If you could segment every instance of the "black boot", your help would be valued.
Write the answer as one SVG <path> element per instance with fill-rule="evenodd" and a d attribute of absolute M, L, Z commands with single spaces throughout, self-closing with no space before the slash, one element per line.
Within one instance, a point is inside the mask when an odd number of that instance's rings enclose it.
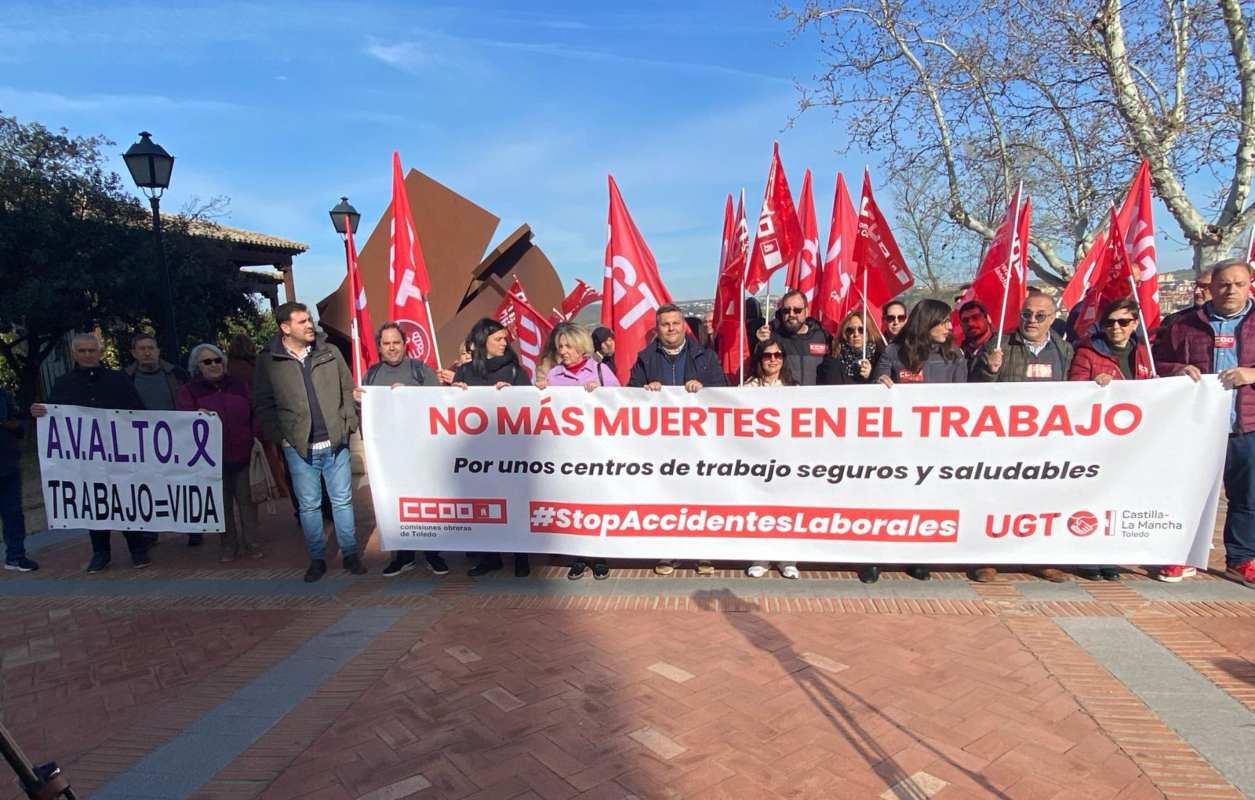
<path fill-rule="evenodd" d="M 878 582 L 880 575 L 880 567 L 876 565 L 863 565 L 858 570 L 858 576 L 860 581 L 865 584 L 872 584 Z"/>

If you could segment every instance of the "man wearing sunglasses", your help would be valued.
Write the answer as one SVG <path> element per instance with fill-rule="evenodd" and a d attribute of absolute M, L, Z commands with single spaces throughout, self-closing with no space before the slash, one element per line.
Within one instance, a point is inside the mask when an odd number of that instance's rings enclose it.
<path fill-rule="evenodd" d="M 989 340 L 979 358 L 973 374 L 973 380 L 987 382 L 1066 381 L 1073 354 L 1073 347 L 1051 328 L 1057 314 L 1054 302 L 1046 293 L 1030 293 L 1022 305 L 1018 329 L 1008 335 Z"/>
<path fill-rule="evenodd" d="M 991 338 L 986 344 L 971 375 L 971 380 L 986 382 L 1049 382 L 1066 380 L 1073 356 L 1073 347 L 1051 328 L 1057 314 L 1054 300 L 1042 292 L 1033 292 L 1027 296 L 1021 308 L 1018 328 L 1010 334 Z M 1068 577 L 1063 571 L 1052 567 L 1038 569 L 1038 575 L 1047 581 L 1059 583 L 1068 581 Z M 975 569 L 971 577 L 978 582 L 990 582 L 997 578 L 996 568 L 987 566 Z"/>
<path fill-rule="evenodd" d="M 1234 390 L 1223 482 L 1228 503 L 1223 535 L 1228 576 L 1255 588 L 1255 323 L 1251 322 L 1251 266 L 1243 259 L 1232 259 L 1215 264 L 1210 284 L 1211 299 L 1162 332 L 1155 348 L 1156 361 L 1161 375 L 1187 375 L 1197 382 L 1205 372 L 1217 374 L 1223 387 Z"/>
<path fill-rule="evenodd" d="M 828 353 L 831 345 L 831 338 L 815 318 L 808 316 L 808 306 L 805 294 L 793 289 L 782 297 L 771 327 L 765 324 L 756 331 L 756 338 L 761 342 L 769 341 L 774 335 L 785 356 L 785 364 L 799 385 L 808 386 L 817 385 L 817 369 Z"/>

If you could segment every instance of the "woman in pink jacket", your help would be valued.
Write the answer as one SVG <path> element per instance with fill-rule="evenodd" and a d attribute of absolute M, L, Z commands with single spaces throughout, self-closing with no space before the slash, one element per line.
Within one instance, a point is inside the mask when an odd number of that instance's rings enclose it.
<path fill-rule="evenodd" d="M 573 323 L 566 322 L 557 324 L 551 336 L 556 346 L 558 363 L 548 371 L 547 386 L 583 386 L 588 392 L 603 386 L 620 387 L 619 383 L 612 369 L 593 357 L 594 348 L 591 336 L 584 328 Z M 584 576 L 587 566 L 584 560 L 578 558 L 570 566 L 567 578 L 576 581 Z M 593 561 L 592 570 L 595 580 L 605 580 L 609 575 L 609 569 L 603 558 L 598 558 Z"/>

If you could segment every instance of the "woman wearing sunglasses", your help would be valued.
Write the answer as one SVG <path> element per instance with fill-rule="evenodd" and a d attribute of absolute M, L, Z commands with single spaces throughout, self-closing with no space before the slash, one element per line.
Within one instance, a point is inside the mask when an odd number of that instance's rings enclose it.
<path fill-rule="evenodd" d="M 785 354 L 778 341 L 773 337 L 763 341 L 756 342 L 752 352 L 745 387 L 768 387 L 799 386 L 798 382 L 792 374 L 785 362 Z M 776 562 L 782 578 L 796 579 L 800 576 L 795 562 Z M 753 563 L 747 570 L 747 575 L 754 578 L 764 577 L 769 571 L 770 563 L 763 561 Z"/>
<path fill-rule="evenodd" d="M 1114 380 L 1138 380 L 1152 377 L 1151 362 L 1144 343 L 1138 332 L 1139 307 L 1132 298 L 1121 298 L 1108 303 L 1100 312 L 1098 330 L 1091 338 L 1077 346 L 1067 375 L 1070 381 L 1094 380 L 1099 386 L 1107 386 Z M 1080 568 L 1077 573 L 1085 579 L 1119 581 L 1119 570 L 1114 566 Z M 1169 566 L 1160 571 L 1170 579 L 1184 577 L 1185 567 Z"/>
<path fill-rule="evenodd" d="M 880 353 L 880 335 L 872 318 L 868 317 L 865 331 L 861 310 L 854 310 L 847 314 L 842 320 L 833 339 L 830 355 L 823 360 L 817 369 L 817 381 L 819 385 L 837 385 L 866 383 L 870 380 L 872 368 Z M 866 344 L 866 352 L 864 357 L 864 344 Z"/>
<path fill-rule="evenodd" d="M 913 308 L 896 342 L 888 346 L 872 373 L 876 380 L 889 388 L 898 383 L 966 383 L 968 375 L 967 361 L 962 352 L 955 346 L 952 334 L 951 307 L 944 302 L 932 299 L 922 299 Z M 879 576 L 879 567 L 868 565 L 859 569 L 859 578 L 865 583 L 875 582 Z M 921 565 L 911 565 L 905 571 L 916 580 L 927 580 L 931 577 L 929 567 Z"/>
<path fill-rule="evenodd" d="M 231 562 L 244 553 L 258 559 L 264 554 L 253 538 L 257 528 L 257 511 L 252 499 L 249 470 L 254 438 L 260 434 L 260 422 L 252 412 L 251 393 L 249 384 L 227 373 L 227 359 L 223 352 L 213 344 L 201 343 L 192 348 L 188 363 L 188 371 L 192 378 L 176 395 L 176 409 L 183 411 L 204 411 L 218 416 L 222 427 L 223 511 L 225 518 L 225 531 L 220 538 L 220 562 Z M 239 524 L 235 519 L 238 510 Z"/>

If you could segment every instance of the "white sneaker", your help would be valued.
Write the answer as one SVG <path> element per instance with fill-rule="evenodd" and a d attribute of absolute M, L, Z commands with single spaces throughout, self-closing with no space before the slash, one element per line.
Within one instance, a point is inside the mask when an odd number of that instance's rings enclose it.
<path fill-rule="evenodd" d="M 788 579 L 798 579 L 800 574 L 797 565 L 789 564 L 779 566 L 781 576 Z"/>
<path fill-rule="evenodd" d="M 755 564 L 746 569 L 746 573 L 749 577 L 756 578 L 762 578 L 768 573 L 768 569 L 765 565 Z"/>

